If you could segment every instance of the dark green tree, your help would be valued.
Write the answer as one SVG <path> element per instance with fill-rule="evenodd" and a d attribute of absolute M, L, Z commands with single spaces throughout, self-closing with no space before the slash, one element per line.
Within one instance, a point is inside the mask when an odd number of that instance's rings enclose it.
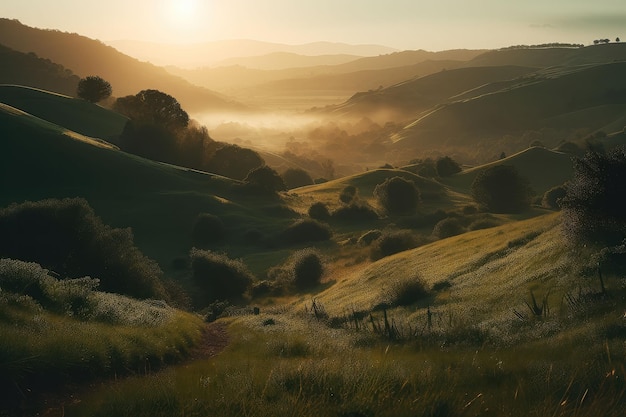
<path fill-rule="evenodd" d="M 289 168 L 285 170 L 281 176 L 283 179 L 287 189 L 291 189 L 314 184 L 313 183 L 313 179 L 308 172 L 300 168 Z"/>
<path fill-rule="evenodd" d="M 240 180 L 244 180 L 249 173 L 253 170 L 264 166 L 264 160 L 258 153 L 250 149 L 238 147 L 237 145 L 225 144 L 216 150 L 207 165 L 207 170 L 211 172 L 231 178 Z"/>
<path fill-rule="evenodd" d="M 263 165 L 250 171 L 244 180 L 244 182 L 266 192 L 273 193 L 286 190 L 286 187 L 283 180 L 276 171 L 267 165 Z"/>
<path fill-rule="evenodd" d="M 440 158 L 436 161 L 436 166 L 437 174 L 441 177 L 445 177 L 450 176 L 457 173 L 461 171 L 461 166 L 454 160 L 448 156 Z"/>
<path fill-rule="evenodd" d="M 77 91 L 77 96 L 89 102 L 96 103 L 111 96 L 112 92 L 112 88 L 109 82 L 98 76 L 88 76 L 79 80 Z"/>
<path fill-rule="evenodd" d="M 485 207 L 490 211 L 497 213 L 515 213 L 520 212 L 529 208 L 532 195 L 532 191 L 526 178 L 522 177 L 514 166 L 506 165 L 496 165 L 482 170 L 478 173 L 471 186 L 471 194 L 475 201 Z"/>
<path fill-rule="evenodd" d="M 166 129 L 170 131 L 177 131 L 181 129 L 186 128 L 189 122 L 189 116 L 182 108 L 177 100 L 173 97 L 160 91 L 152 89 L 143 90 L 136 94 L 118 98 L 114 104 L 113 108 L 120 113 L 125 115 L 138 124 L 145 124 L 158 126 Z"/>

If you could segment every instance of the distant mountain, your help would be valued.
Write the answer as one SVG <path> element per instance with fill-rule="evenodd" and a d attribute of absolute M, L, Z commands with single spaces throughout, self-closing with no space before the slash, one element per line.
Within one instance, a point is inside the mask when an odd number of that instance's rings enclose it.
<path fill-rule="evenodd" d="M 265 55 L 245 57 L 230 58 L 216 63 L 211 67 L 236 66 L 240 66 L 252 69 L 269 70 L 276 70 L 296 68 L 302 68 L 343 64 L 349 62 L 362 58 L 361 56 L 345 54 L 329 55 L 317 55 L 313 56 L 303 55 L 285 52 L 276 52 Z"/>
<path fill-rule="evenodd" d="M 239 109 L 243 107 L 208 89 L 199 87 L 169 73 L 163 69 L 127 56 L 101 42 L 83 36 L 52 30 L 45 30 L 28 27 L 16 20 L 0 19 L 0 44 L 24 53 L 33 52 L 42 58 L 46 58 L 71 70 L 80 77 L 91 75 L 99 75 L 111 83 L 114 95 L 119 97 L 136 93 L 144 89 L 157 89 L 175 97 L 186 110 L 221 109 Z"/>
<path fill-rule="evenodd" d="M 234 58 L 261 56 L 279 52 L 308 56 L 337 55 L 374 56 L 394 52 L 396 49 L 380 45 L 352 45 L 341 43 L 319 42 L 297 45 L 292 45 L 241 39 L 239 40 L 229 40 L 192 44 L 167 44 L 129 40 L 121 40 L 107 41 L 106 43 L 124 53 L 139 59 L 163 66 L 171 65 L 186 68 L 192 68 L 208 66 L 214 66 L 221 61 Z"/>
<path fill-rule="evenodd" d="M 0 45 L 0 77 L 0 84 L 14 84 L 45 89 L 68 95 L 74 95 L 80 78 L 74 74 L 68 69 L 47 59 L 40 58 L 33 53 L 25 53 L 19 52 L 7 47 Z"/>

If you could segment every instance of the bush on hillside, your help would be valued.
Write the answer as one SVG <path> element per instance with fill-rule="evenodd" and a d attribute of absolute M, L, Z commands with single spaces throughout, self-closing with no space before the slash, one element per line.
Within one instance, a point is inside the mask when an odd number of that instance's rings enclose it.
<path fill-rule="evenodd" d="M 193 248 L 190 253 L 191 265 L 194 281 L 204 293 L 202 298 L 204 303 L 209 303 L 219 300 L 238 301 L 242 299 L 254 280 L 254 276 L 249 271 L 242 261 L 230 259 L 226 255 L 204 250 Z"/>
<path fill-rule="evenodd" d="M 389 283 L 383 294 L 382 301 L 385 305 L 392 306 L 409 306 L 429 296 L 430 292 L 424 279 L 419 274 L 412 277 L 397 279 Z"/>
<path fill-rule="evenodd" d="M 309 248 L 296 252 L 292 257 L 293 261 L 293 282 L 296 288 L 301 290 L 313 287 L 319 284 L 324 274 L 325 270 L 324 263 L 319 253 L 313 249 Z"/>
<path fill-rule="evenodd" d="M 251 186 L 265 193 L 275 194 L 277 192 L 287 190 L 284 181 L 276 171 L 267 165 L 263 165 L 250 171 L 245 178 L 244 181 L 247 185 Z"/>
<path fill-rule="evenodd" d="M 246 181 L 246 177 L 252 172 L 263 167 L 265 162 L 261 156 L 256 152 L 250 149 L 240 147 L 236 145 L 228 144 L 222 144 L 214 153 L 211 157 L 206 166 L 207 171 L 230 178 Z M 280 179 L 280 190 L 285 189 L 282 179 Z M 262 178 L 257 178 L 256 180 L 263 182 Z M 274 170 L 275 176 L 279 177 Z"/>
<path fill-rule="evenodd" d="M 192 236 L 193 245 L 200 248 L 204 248 L 210 245 L 221 241 L 225 239 L 227 235 L 226 229 L 222 221 L 218 216 L 208 213 L 200 213 L 197 217 L 193 227 Z"/>
<path fill-rule="evenodd" d="M 408 230 L 398 230 L 400 231 L 386 232 L 384 233 L 376 240 L 371 244 L 370 257 L 372 260 L 376 260 L 401 252 L 412 249 L 418 246 L 420 242 L 415 234 Z"/>
<path fill-rule="evenodd" d="M 0 211 L 0 257 L 12 258 L 36 263 L 65 277 L 78 278 L 89 276 L 100 279 L 100 287 L 102 291 L 119 293 L 138 298 L 168 298 L 160 279 L 163 274 L 157 264 L 143 255 L 133 242 L 133 236 L 130 229 L 116 229 L 105 225 L 85 200 L 75 198 L 59 200 L 53 199 L 12 205 Z"/>
<path fill-rule="evenodd" d="M 128 117 L 134 122 L 139 125 L 149 125 L 158 126 L 172 132 L 187 128 L 190 119 L 186 111 L 182 109 L 179 102 L 173 97 L 158 90 L 151 89 L 143 90 L 136 94 L 118 98 L 113 105 L 114 110 Z"/>
<path fill-rule="evenodd" d="M 486 168 L 480 171 L 474 180 L 471 187 L 471 194 L 475 201 L 489 210 L 496 213 L 516 213 L 521 212 L 529 208 L 532 196 L 532 192 L 528 180 L 520 175 L 515 167 L 508 165 L 497 165 Z"/>
<path fill-rule="evenodd" d="M 374 190 L 374 195 L 383 209 L 390 215 L 411 215 L 415 213 L 417 209 L 420 197 L 420 193 L 417 187 L 413 181 L 407 180 L 401 177 L 388 178 L 382 183 L 377 185 Z"/>
<path fill-rule="evenodd" d="M 313 180 L 308 172 L 300 168 L 289 168 L 283 172 L 281 176 L 285 184 L 287 189 L 292 189 L 313 184 Z"/>
<path fill-rule="evenodd" d="M 435 226 L 432 235 L 438 238 L 442 239 L 458 235 L 466 232 L 466 230 L 459 218 L 449 217 L 438 222 Z"/>
<path fill-rule="evenodd" d="M 333 211 L 331 215 L 333 219 L 345 222 L 372 222 L 379 219 L 378 213 L 370 206 L 365 202 L 354 202 L 350 204 L 342 206 Z"/>
<path fill-rule="evenodd" d="M 303 219 L 297 221 L 281 232 L 280 237 L 281 241 L 287 244 L 298 244 L 302 243 L 329 240 L 332 236 L 332 231 L 329 226 L 313 219 Z"/>
<path fill-rule="evenodd" d="M 561 200 L 565 197 L 567 192 L 565 184 L 564 185 L 556 186 L 546 191 L 543 196 L 541 201 L 541 205 L 546 208 L 553 210 L 561 210 Z"/>
<path fill-rule="evenodd" d="M 440 158 L 436 161 L 436 168 L 438 176 L 443 177 L 450 176 L 457 173 L 461 171 L 461 167 L 458 163 L 448 156 Z"/>
<path fill-rule="evenodd" d="M 308 210 L 308 215 L 313 219 L 322 221 L 326 221 L 330 219 L 331 215 L 327 205 L 321 202 L 317 202 L 312 204 Z"/>
<path fill-rule="evenodd" d="M 355 186 L 349 185 L 348 185 L 340 192 L 339 199 L 342 203 L 346 204 L 350 204 L 355 201 L 358 197 L 358 190 Z"/>
<path fill-rule="evenodd" d="M 563 223 L 565 231 L 571 242 L 576 242 L 597 244 L 601 246 L 612 246 L 621 244 L 626 237 L 626 194 L 623 187 L 626 182 L 626 147 L 619 147 L 607 154 L 590 152 L 583 158 L 576 159 L 574 163 L 574 178 L 566 185 L 566 195 L 561 201 Z"/>

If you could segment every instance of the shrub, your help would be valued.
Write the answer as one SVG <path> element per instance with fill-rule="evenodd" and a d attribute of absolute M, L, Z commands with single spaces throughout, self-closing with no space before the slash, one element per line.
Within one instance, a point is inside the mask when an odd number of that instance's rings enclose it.
<path fill-rule="evenodd" d="M 341 192 L 339 196 L 339 200 L 343 203 L 345 204 L 349 204 L 353 202 L 358 196 L 358 190 L 355 186 L 349 185 L 344 188 Z"/>
<path fill-rule="evenodd" d="M 545 192 L 541 201 L 541 205 L 546 208 L 554 210 L 561 210 L 561 201 L 566 195 L 566 185 L 560 185 L 550 189 Z"/>
<path fill-rule="evenodd" d="M 208 162 L 207 167 L 208 171 L 231 178 L 248 182 L 246 178 L 251 172 L 264 166 L 264 160 L 258 153 L 250 149 L 240 147 L 236 145 L 224 144 L 218 149 L 217 149 Z M 285 189 L 282 180 L 274 170 L 272 170 L 272 177 L 269 179 L 264 176 L 265 171 L 261 171 L 249 179 L 256 184 L 258 181 L 262 187 L 269 186 L 273 189 L 277 187 L 277 184 L 282 184 L 282 188 L 278 185 L 281 190 Z M 280 183 L 275 179 L 274 175 L 280 179 Z"/>
<path fill-rule="evenodd" d="M 496 165 L 480 171 L 472 183 L 471 190 L 472 196 L 476 202 L 482 205 L 492 212 L 501 213 L 517 213 L 529 208 L 532 194 L 528 181 L 520 175 L 515 167 L 507 165 Z"/>
<path fill-rule="evenodd" d="M 462 223 L 461 223 L 460 219 L 456 218 L 449 217 L 438 222 L 435 226 L 433 230 L 433 235 L 438 238 L 441 239 L 458 235 L 464 233 L 466 230 Z"/>
<path fill-rule="evenodd" d="M 329 226 L 312 219 L 303 219 L 295 222 L 282 232 L 280 236 L 281 240 L 288 244 L 296 244 L 308 242 L 329 240 L 332 236 L 332 232 Z"/>
<path fill-rule="evenodd" d="M 286 190 L 286 187 L 284 181 L 276 171 L 267 165 L 263 165 L 250 171 L 247 175 L 244 180 L 245 183 L 250 185 L 265 192 L 274 193 Z"/>
<path fill-rule="evenodd" d="M 254 278 L 245 265 L 241 260 L 234 260 L 229 258 L 224 254 L 220 254 L 206 250 L 201 250 L 193 248 L 190 253 L 191 265 L 193 274 L 193 278 L 196 283 L 204 292 L 204 302 L 212 302 L 218 300 L 224 300 L 235 301 L 240 300 L 252 284 Z"/>
<path fill-rule="evenodd" d="M 445 177 L 450 176 L 457 173 L 461 171 L 461 167 L 458 163 L 448 156 L 444 156 L 446 157 L 439 158 L 436 163 L 436 167 L 437 173 L 440 177 Z"/>
<path fill-rule="evenodd" d="M 498 220 L 494 218 L 486 217 L 485 218 L 481 218 L 474 221 L 468 226 L 468 230 L 472 231 L 485 229 L 500 226 L 502 223 Z"/>
<path fill-rule="evenodd" d="M 382 183 L 377 185 L 374 190 L 374 194 L 381 206 L 389 215 L 409 215 L 414 214 L 417 208 L 420 196 L 419 190 L 414 182 L 405 179 L 401 177 L 388 178 Z"/>
<path fill-rule="evenodd" d="M 85 200 L 76 198 L 59 200 L 45 200 L 37 202 L 27 202 L 0 210 L 0 257 L 4 257 L 39 263 L 44 268 L 54 271 L 67 278 L 78 278 L 89 276 L 100 278 L 100 289 L 107 292 L 115 292 L 138 298 L 167 298 L 167 294 L 160 280 L 162 273 L 157 264 L 143 255 L 133 242 L 133 236 L 130 229 L 115 229 L 104 224 Z"/>
<path fill-rule="evenodd" d="M 388 288 L 384 291 L 383 302 L 384 303 L 390 306 L 409 306 L 429 295 L 429 291 L 426 283 L 422 277 L 418 275 L 408 278 L 398 279 L 390 283 Z"/>
<path fill-rule="evenodd" d="M 324 264 L 321 257 L 317 251 L 309 248 L 296 252 L 293 256 L 293 280 L 294 284 L 297 289 L 307 289 L 319 284 L 324 274 Z"/>
<path fill-rule="evenodd" d="M 223 223 L 219 217 L 208 213 L 202 213 L 197 216 L 193 229 L 192 236 L 193 245 L 197 247 L 203 248 L 220 241 L 226 237 L 226 230 Z"/>
<path fill-rule="evenodd" d="M 329 211 L 327 205 L 321 202 L 317 202 L 312 204 L 308 210 L 308 214 L 311 218 L 322 221 L 327 221 L 331 216 Z"/>
<path fill-rule="evenodd" d="M 379 219 L 378 213 L 370 206 L 366 203 L 353 202 L 355 203 L 337 208 L 332 214 L 332 218 L 335 219 L 347 222 L 371 222 Z"/>
<path fill-rule="evenodd" d="M 401 231 L 387 232 L 385 233 L 371 245 L 370 259 L 375 260 L 417 247 L 419 244 L 417 237 L 410 230 L 399 230 Z"/>
<path fill-rule="evenodd" d="M 300 168 L 289 168 L 285 170 L 281 176 L 288 190 L 304 186 L 311 185 L 314 183 L 312 178 L 308 172 Z"/>

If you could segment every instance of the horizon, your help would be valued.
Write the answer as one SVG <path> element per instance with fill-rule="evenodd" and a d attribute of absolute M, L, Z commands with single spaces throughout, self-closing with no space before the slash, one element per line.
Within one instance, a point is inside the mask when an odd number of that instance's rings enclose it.
<path fill-rule="evenodd" d="M 626 10 L 620 0 L 605 0 L 593 3 L 560 0 L 546 4 L 535 0 L 513 5 L 491 0 L 482 1 L 478 6 L 469 5 L 461 0 L 449 0 L 435 4 L 405 0 L 397 0 L 390 4 L 372 0 L 366 1 L 347 0 L 339 3 L 328 0 L 308 1 L 295 3 L 282 0 L 269 0 L 260 4 L 251 0 L 235 0 L 228 2 L 189 0 L 143 0 L 130 3 L 117 0 L 102 3 L 67 0 L 52 2 L 40 0 L 2 2 L 0 16 L 18 20 L 25 25 L 74 33 L 107 42 L 125 40 L 183 45 L 235 40 L 246 40 L 293 45 L 325 42 L 355 45 L 378 45 L 401 50 L 495 49 L 515 45 L 528 45 L 560 42 L 589 45 L 596 39 L 626 37 L 623 32 Z"/>

